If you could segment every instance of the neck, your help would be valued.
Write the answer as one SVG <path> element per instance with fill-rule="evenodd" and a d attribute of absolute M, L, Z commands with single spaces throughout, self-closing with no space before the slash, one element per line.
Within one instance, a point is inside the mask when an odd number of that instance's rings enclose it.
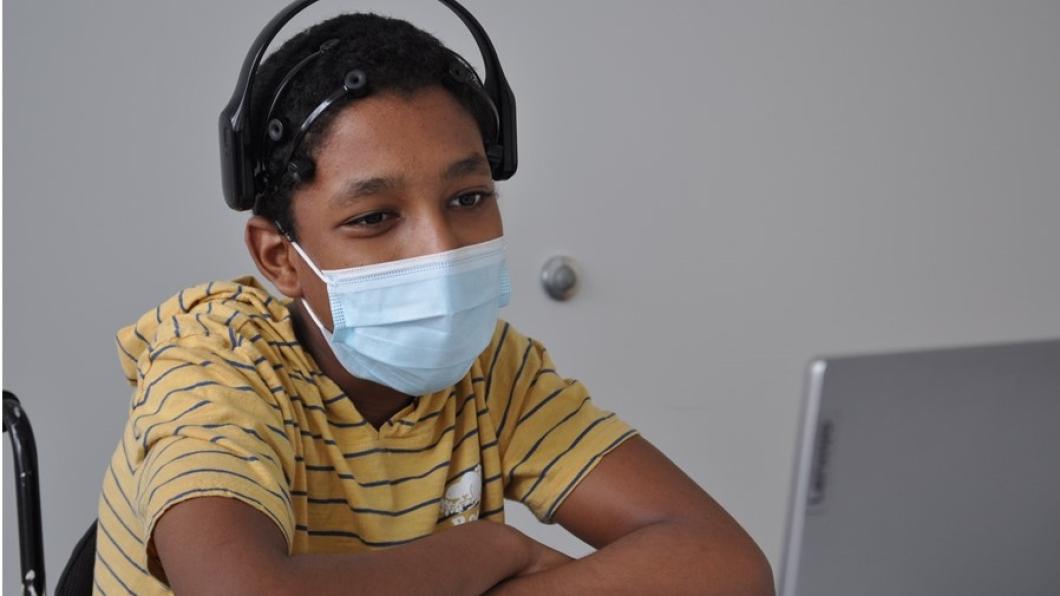
<path fill-rule="evenodd" d="M 388 387 L 363 379 L 358 378 L 349 373 L 336 358 L 332 350 L 300 300 L 293 300 L 288 306 L 297 339 L 319 365 L 323 373 L 335 382 L 349 398 L 359 413 L 376 429 L 411 402 L 413 398 Z"/>

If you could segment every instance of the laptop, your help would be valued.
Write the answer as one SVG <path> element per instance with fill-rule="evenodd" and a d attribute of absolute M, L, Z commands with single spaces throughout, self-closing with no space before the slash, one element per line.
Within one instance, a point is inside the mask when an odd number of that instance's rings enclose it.
<path fill-rule="evenodd" d="M 811 363 L 797 454 L 788 529 L 779 574 L 780 596 L 1023 596 L 1060 596 L 1060 340 L 979 347 L 818 359 Z"/>

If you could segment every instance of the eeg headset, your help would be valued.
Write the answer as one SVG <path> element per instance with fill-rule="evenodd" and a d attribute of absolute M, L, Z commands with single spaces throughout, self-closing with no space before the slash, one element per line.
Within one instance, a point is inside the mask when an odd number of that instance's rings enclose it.
<path fill-rule="evenodd" d="M 321 101 L 297 128 L 290 127 L 281 117 L 275 117 L 274 111 L 295 74 L 319 56 L 325 55 L 339 40 L 327 40 L 315 51 L 294 65 L 275 89 L 263 123 L 251 121 L 252 91 L 255 76 L 268 46 L 286 23 L 316 0 L 296 0 L 271 19 L 255 39 L 243 62 L 233 95 L 220 114 L 219 123 L 223 193 L 226 204 L 237 212 L 251 209 L 268 191 L 278 176 L 293 176 L 295 180 L 311 175 L 312 166 L 292 159 L 303 138 L 316 120 L 334 103 L 348 97 L 362 97 L 371 93 L 370 80 L 364 71 L 353 64 L 335 91 Z M 482 55 L 485 68 L 485 81 L 481 81 L 463 58 L 449 50 L 452 59 L 448 75 L 458 83 L 465 86 L 488 104 L 494 120 L 484 135 L 485 149 L 493 180 L 506 180 L 515 173 L 517 166 L 515 100 L 488 35 L 471 13 L 454 0 L 438 0 L 459 17 L 472 34 Z M 293 139 L 280 171 L 269 172 L 267 144 L 288 139 Z"/>

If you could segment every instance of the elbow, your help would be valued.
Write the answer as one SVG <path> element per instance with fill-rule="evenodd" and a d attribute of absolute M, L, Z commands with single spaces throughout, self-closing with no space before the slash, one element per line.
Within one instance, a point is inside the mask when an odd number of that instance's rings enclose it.
<path fill-rule="evenodd" d="M 732 537 L 728 552 L 728 556 L 724 557 L 726 564 L 726 575 L 729 588 L 724 592 L 728 594 L 751 596 L 775 596 L 776 588 L 772 568 L 767 558 L 752 538 L 746 532 L 740 531 L 738 536 Z"/>
<path fill-rule="evenodd" d="M 735 556 L 731 566 L 733 579 L 735 584 L 733 594 L 745 594 L 749 596 L 775 596 L 775 582 L 771 566 L 761 550 L 752 541 L 749 547 L 741 553 Z"/>
<path fill-rule="evenodd" d="M 694 551 L 699 562 L 709 561 L 708 564 L 692 565 L 698 571 L 695 581 L 698 586 L 689 592 L 704 594 L 723 594 L 727 596 L 775 596 L 776 588 L 772 568 L 766 556 L 750 536 L 740 528 L 719 532 L 716 527 L 698 527 L 692 543 L 698 546 Z"/>

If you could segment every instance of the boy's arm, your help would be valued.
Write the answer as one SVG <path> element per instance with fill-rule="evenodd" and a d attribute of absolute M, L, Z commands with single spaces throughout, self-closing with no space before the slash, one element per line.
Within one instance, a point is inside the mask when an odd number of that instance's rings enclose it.
<path fill-rule="evenodd" d="M 750 537 L 712 498 L 647 441 L 636 435 L 612 451 L 585 477 L 557 510 L 554 520 L 592 546 L 601 549 L 586 557 L 542 572 L 508 580 L 495 587 L 489 594 L 549 594 L 553 596 L 595 593 L 624 594 L 772 595 L 775 589 L 768 561 Z"/>
<path fill-rule="evenodd" d="M 172 506 L 157 522 L 153 538 L 166 578 L 176 594 L 212 595 L 264 594 L 273 595 L 300 594 L 480 594 L 507 577 L 539 571 L 552 564 L 545 548 L 506 525 L 481 520 L 457 526 L 399 547 L 365 553 L 289 556 L 283 534 L 269 518 L 244 502 L 224 497 L 201 497 Z"/>

